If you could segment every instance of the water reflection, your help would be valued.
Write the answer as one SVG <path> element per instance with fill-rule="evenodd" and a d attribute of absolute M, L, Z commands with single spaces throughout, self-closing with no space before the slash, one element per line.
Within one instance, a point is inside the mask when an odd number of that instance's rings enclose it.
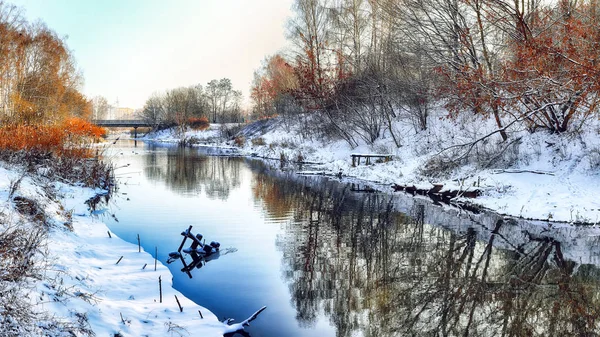
<path fill-rule="evenodd" d="M 167 147 L 152 143 L 148 145 L 150 151 L 144 157 L 145 162 L 144 173 L 149 180 L 164 181 L 169 188 L 178 193 L 192 196 L 204 192 L 208 197 L 223 200 L 227 199 L 232 190 L 240 186 L 240 172 L 242 161 L 238 158 L 220 158 L 197 155 L 197 150 L 183 147 L 171 146 Z"/>
<path fill-rule="evenodd" d="M 275 243 L 283 255 L 282 277 L 288 285 L 297 320 L 302 327 L 312 327 L 321 315 L 325 315 L 336 329 L 336 336 L 352 336 L 358 334 L 366 336 L 501 336 L 551 336 L 564 335 L 595 336 L 599 334 L 599 300 L 598 237 L 593 229 L 548 228 L 535 224 L 519 223 L 496 216 L 464 219 L 443 215 L 428 205 L 413 203 L 408 212 L 411 216 L 395 211 L 396 202 L 388 196 L 377 194 L 362 194 L 360 198 L 351 192 L 332 183 L 314 183 L 307 179 L 292 181 L 259 173 L 255 178 L 253 191 L 270 215 L 292 217 Z M 449 219 L 444 226 L 428 225 L 445 216 Z"/>
<path fill-rule="evenodd" d="M 191 224 L 209 238 L 240 250 L 237 254 L 222 256 L 199 270 L 193 256 L 185 256 L 187 268 L 180 259 L 169 265 L 176 289 L 221 317 L 243 318 L 264 304 L 269 308 L 247 329 L 253 337 L 293 336 L 428 336 L 432 335 L 513 336 L 598 335 L 600 242 L 597 228 L 554 227 L 522 221 L 508 221 L 497 215 L 483 214 L 475 215 L 432 205 L 420 199 L 385 196 L 358 185 L 346 187 L 338 183 L 279 173 L 270 169 L 268 164 L 240 159 L 201 156 L 194 150 L 150 145 L 137 155 L 131 148 L 121 149 L 115 165 L 144 174 L 130 176 L 111 200 L 123 202 L 117 211 L 120 221 L 106 220 L 116 234 L 135 243 L 139 233 L 146 251 L 155 252 L 158 246 L 159 260 L 165 261 L 181 242 L 180 232 Z"/>

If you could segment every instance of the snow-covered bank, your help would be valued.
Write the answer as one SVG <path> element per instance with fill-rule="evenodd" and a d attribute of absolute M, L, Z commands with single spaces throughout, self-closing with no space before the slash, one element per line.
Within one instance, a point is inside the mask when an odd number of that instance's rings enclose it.
<path fill-rule="evenodd" d="M 108 336 L 159 336 L 180 335 L 221 336 L 231 328 L 217 319 L 212 313 L 189 300 L 172 288 L 172 274 L 159 260 L 155 270 L 155 261 L 149 253 L 139 252 L 137 246 L 126 242 L 115 236 L 109 237 L 106 225 L 91 216 L 85 201 L 100 191 L 48 181 L 38 177 L 23 176 L 16 168 L 0 168 L 0 233 L 6 233 L 18 228 L 23 228 L 23 234 L 43 225 L 46 238 L 40 241 L 40 247 L 34 247 L 35 258 L 29 260 L 37 266 L 35 271 L 20 280 L 14 280 L 9 273 L 16 274 L 14 270 L 5 269 L 2 274 L 1 285 L 3 294 L 15 293 L 14 299 L 26 301 L 27 312 L 16 310 L 17 302 L 3 303 L 0 307 L 0 336 L 58 336 L 85 335 Z M 9 251 L 4 241 L 0 252 L 3 265 L 8 261 Z M 160 302 L 159 277 L 162 281 L 162 303 Z M 180 313 L 175 294 L 184 309 Z M 1 300 L 8 301 L 5 295 Z"/>
<path fill-rule="evenodd" d="M 294 162 L 298 161 L 317 163 L 311 169 L 387 184 L 413 185 L 423 187 L 443 184 L 446 189 L 463 190 L 474 186 L 483 191 L 483 196 L 468 201 L 500 213 L 523 218 L 570 222 L 598 223 L 600 219 L 600 201 L 595 196 L 600 185 L 600 142 L 598 121 L 590 121 L 585 130 L 563 135 L 555 135 L 540 131 L 531 134 L 525 130 L 511 130 L 510 139 L 507 143 L 501 143 L 497 137 L 484 140 L 470 153 L 465 152 L 469 146 L 463 146 L 495 129 L 493 123 L 478 116 L 468 116 L 459 121 L 442 118 L 442 111 L 439 118 L 432 117 L 427 130 L 416 131 L 408 122 L 398 122 L 394 127 L 396 136 L 400 135 L 402 147 L 396 147 L 389 132 L 372 144 L 362 143 L 353 149 L 345 141 L 328 139 L 324 137 L 301 137 L 303 126 L 286 123 L 277 118 L 252 124 L 241 130 L 236 141 L 219 142 L 216 132 L 220 126 L 211 126 L 210 131 L 188 131 L 185 136 L 199 140 L 196 145 L 228 147 L 238 145 L 241 154 Z M 354 153 L 390 153 L 394 155 L 394 161 L 353 167 L 350 155 Z M 177 137 L 167 129 L 160 133 L 148 136 L 147 139 L 176 142 Z M 463 155 L 459 165 L 450 161 Z"/>

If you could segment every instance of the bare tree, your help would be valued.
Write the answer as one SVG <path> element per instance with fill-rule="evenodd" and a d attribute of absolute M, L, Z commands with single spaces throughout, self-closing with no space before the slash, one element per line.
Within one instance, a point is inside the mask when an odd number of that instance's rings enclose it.
<path fill-rule="evenodd" d="M 110 109 L 110 105 L 105 97 L 101 96 L 96 96 L 92 99 L 93 115 L 93 119 L 99 120 L 100 119 L 104 119 L 107 117 L 109 109 Z"/>
<path fill-rule="evenodd" d="M 150 124 L 156 129 L 157 128 L 166 121 L 166 116 L 167 116 L 165 108 L 164 101 L 163 97 L 156 93 L 155 93 L 149 98 L 148 98 L 143 109 L 141 113 L 141 118 L 146 121 Z"/>

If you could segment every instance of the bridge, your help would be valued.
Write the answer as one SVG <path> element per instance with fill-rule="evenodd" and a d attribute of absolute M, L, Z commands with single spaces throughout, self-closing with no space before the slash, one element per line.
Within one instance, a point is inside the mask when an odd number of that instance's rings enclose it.
<path fill-rule="evenodd" d="M 142 120 L 135 120 L 131 119 L 129 120 L 92 120 L 91 122 L 96 125 L 103 127 L 130 127 L 134 128 L 134 138 L 137 138 L 137 127 L 152 127 L 152 125 L 146 121 Z"/>
<path fill-rule="evenodd" d="M 91 122 L 97 126 L 106 127 L 131 127 L 135 128 L 140 127 L 151 127 L 152 125 L 146 121 L 140 120 L 128 119 L 130 120 L 92 120 Z"/>

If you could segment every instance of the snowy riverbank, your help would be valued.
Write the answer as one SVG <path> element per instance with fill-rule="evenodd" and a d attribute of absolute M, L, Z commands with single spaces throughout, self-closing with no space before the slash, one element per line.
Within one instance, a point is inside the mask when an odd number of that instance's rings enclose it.
<path fill-rule="evenodd" d="M 465 152 L 470 142 L 494 130 L 494 124 L 477 116 L 468 116 L 462 120 L 452 120 L 431 118 L 429 129 L 417 132 L 409 123 L 398 123 L 394 127 L 397 135 L 401 135 L 401 147 L 396 147 L 389 133 L 369 146 L 363 142 L 353 149 L 343 140 L 328 140 L 316 137 L 301 137 L 303 127 L 286 123 L 277 118 L 247 126 L 240 133 L 237 141 L 219 139 L 219 125 L 213 125 L 209 131 L 189 131 L 183 136 L 187 139 L 194 139 L 195 146 L 212 146 L 223 147 L 225 153 L 236 153 L 276 159 L 317 163 L 310 168 L 331 174 L 338 174 L 386 184 L 412 185 L 423 188 L 431 187 L 435 184 L 443 184 L 445 189 L 460 190 L 475 187 L 482 191 L 482 195 L 474 199 L 461 199 L 503 214 L 524 218 L 568 222 L 598 223 L 600 219 L 600 201 L 595 196 L 600 185 L 600 140 L 598 123 L 589 123 L 587 130 L 564 135 L 554 135 L 539 131 L 531 134 L 525 130 L 509 130 L 511 139 L 506 143 L 501 143 L 498 138 L 490 138 L 480 143 L 469 153 Z M 394 155 L 394 161 L 366 166 L 362 165 L 353 167 L 350 155 L 354 153 L 388 153 Z M 148 135 L 144 139 L 176 143 L 182 138 L 167 130 Z M 453 163 L 451 159 L 464 156 L 459 165 Z M 490 159 L 490 164 L 485 162 L 486 157 Z M 237 144 L 237 151 L 231 150 Z"/>
<path fill-rule="evenodd" d="M 0 167 L 0 216 L 3 236 L 14 233 L 29 240 L 28 233 L 40 233 L 43 239 L 34 238 L 39 245 L 33 248 L 31 256 L 18 261 L 27 261 L 27 275 L 18 279 L 14 277 L 22 269 L 10 267 L 11 255 L 24 252 L 12 252 L 7 241 L 3 242 L 3 269 L 1 281 L 2 292 L 0 336 L 64 336 L 68 334 L 106 336 L 160 336 L 179 335 L 222 336 L 230 327 L 220 322 L 212 313 L 190 301 L 172 288 L 172 274 L 159 260 L 156 269 L 153 257 L 147 252 L 138 252 L 138 247 L 115 236 L 109 237 L 106 225 L 91 216 L 85 201 L 100 192 L 87 188 L 72 186 L 22 174 L 17 168 Z M 162 281 L 162 304 L 159 292 L 159 276 Z M 176 300 L 176 295 L 183 308 L 181 313 Z"/>

